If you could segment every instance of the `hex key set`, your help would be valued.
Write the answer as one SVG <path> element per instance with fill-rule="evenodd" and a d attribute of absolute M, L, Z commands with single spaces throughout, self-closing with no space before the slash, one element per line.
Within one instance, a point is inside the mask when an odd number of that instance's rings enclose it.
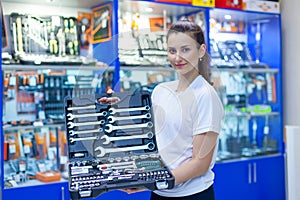
<path fill-rule="evenodd" d="M 101 104 L 98 100 L 103 97 L 107 97 L 107 94 L 99 94 L 81 97 L 65 97 L 65 115 L 66 131 L 68 143 L 69 159 L 69 190 L 72 199 L 96 197 L 104 192 L 115 189 L 135 187 L 144 187 L 151 190 L 170 189 L 174 187 L 174 178 L 170 171 L 164 164 L 158 152 L 155 134 L 154 119 L 151 106 L 151 94 L 147 91 L 137 91 L 133 92 L 119 92 L 113 93 L 112 97 L 117 97 L 121 100 L 112 104 Z"/>

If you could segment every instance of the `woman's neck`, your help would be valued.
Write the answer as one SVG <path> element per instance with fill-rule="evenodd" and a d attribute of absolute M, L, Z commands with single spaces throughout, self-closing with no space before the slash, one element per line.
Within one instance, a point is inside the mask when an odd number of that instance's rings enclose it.
<path fill-rule="evenodd" d="M 179 73 L 179 77 L 178 81 L 179 79 L 178 85 L 176 91 L 177 92 L 181 92 L 186 90 L 189 86 L 197 77 L 198 75 L 199 77 L 199 73 L 197 73 L 194 71 L 190 72 L 192 73 L 180 74 Z"/>

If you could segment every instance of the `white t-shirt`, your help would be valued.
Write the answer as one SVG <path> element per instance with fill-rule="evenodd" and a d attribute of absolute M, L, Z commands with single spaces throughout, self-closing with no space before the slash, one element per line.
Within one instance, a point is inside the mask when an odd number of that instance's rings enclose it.
<path fill-rule="evenodd" d="M 204 133 L 208 131 L 212 131 L 219 133 L 221 129 L 221 123 L 224 113 L 223 106 L 215 90 L 202 76 L 198 76 L 184 92 L 177 93 L 176 90 L 178 84 L 178 80 L 175 81 L 162 83 L 155 87 L 152 94 L 152 102 L 154 111 L 155 129 L 159 153 L 167 166 L 172 170 L 176 168 L 180 165 L 188 161 L 192 158 L 192 147 L 193 136 L 195 135 Z M 211 169 L 213 168 L 215 162 L 217 147 L 216 148 L 208 172 L 203 175 L 177 185 L 173 189 L 167 190 L 157 190 L 153 191 L 161 196 L 176 197 L 191 195 L 203 191 L 213 184 L 214 174 Z"/>

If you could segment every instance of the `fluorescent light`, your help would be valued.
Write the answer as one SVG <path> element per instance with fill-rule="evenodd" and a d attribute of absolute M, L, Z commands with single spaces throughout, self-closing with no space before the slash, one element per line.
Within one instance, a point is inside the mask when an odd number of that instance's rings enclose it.
<path fill-rule="evenodd" d="M 230 20 L 231 19 L 231 15 L 224 15 L 224 17 L 226 20 Z"/>
<path fill-rule="evenodd" d="M 153 8 L 149 7 L 146 7 L 145 9 L 145 13 L 146 12 L 150 13 L 153 12 Z"/>

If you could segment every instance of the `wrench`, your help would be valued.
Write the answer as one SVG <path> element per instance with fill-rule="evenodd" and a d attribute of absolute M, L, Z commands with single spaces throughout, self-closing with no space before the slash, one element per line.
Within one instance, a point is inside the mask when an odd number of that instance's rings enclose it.
<path fill-rule="evenodd" d="M 136 139 L 149 138 L 149 139 L 153 138 L 154 134 L 151 132 L 147 132 L 149 133 L 138 135 L 124 136 L 114 137 L 110 137 L 106 135 L 104 135 L 100 138 L 103 139 L 104 139 L 106 140 L 102 143 L 104 144 L 108 144 L 113 141 L 123 140 Z"/>
<path fill-rule="evenodd" d="M 151 114 L 149 113 L 142 115 L 130 116 L 118 117 L 110 116 L 107 118 L 110 123 L 112 123 L 116 121 L 124 120 L 137 119 L 142 119 L 144 118 L 149 119 L 151 118 Z"/>
<path fill-rule="evenodd" d="M 84 106 L 72 107 L 68 107 L 67 110 L 72 111 L 70 110 L 75 110 L 90 109 L 96 109 L 96 105 L 90 105 L 88 106 Z"/>
<path fill-rule="evenodd" d="M 104 111 L 100 113 L 95 113 L 79 114 L 75 114 L 69 113 L 67 114 L 68 118 L 68 120 L 73 120 L 75 118 L 91 117 L 101 116 L 105 116 L 108 114 L 106 113 L 108 112 Z"/>
<path fill-rule="evenodd" d="M 73 122 L 68 122 L 67 124 L 69 125 L 68 128 L 72 128 L 76 126 L 80 126 L 91 125 L 95 125 L 99 124 L 102 125 L 106 122 L 103 120 L 99 120 L 101 121 L 86 122 L 77 122 L 79 123 Z"/>
<path fill-rule="evenodd" d="M 75 141 L 90 140 L 98 140 L 99 138 L 99 136 L 93 136 L 95 137 L 90 137 L 76 138 L 71 138 L 69 139 L 71 143 L 75 142 Z"/>
<path fill-rule="evenodd" d="M 141 107 L 129 108 L 110 108 L 109 111 L 111 114 L 120 113 L 118 112 L 123 112 L 138 111 L 148 111 L 150 110 L 150 106 L 146 105 L 148 106 Z"/>
<path fill-rule="evenodd" d="M 72 136 L 73 136 L 77 134 L 85 134 L 90 133 L 101 132 L 104 130 L 102 128 L 98 128 L 98 129 L 87 130 L 83 131 L 78 131 L 70 130 L 69 132 L 71 137 Z"/>
<path fill-rule="evenodd" d="M 109 133 L 115 130 L 124 129 L 139 128 L 144 128 L 148 127 L 149 128 L 153 127 L 153 123 L 151 122 L 146 122 L 148 123 L 138 124 L 125 125 L 121 126 L 114 126 L 110 124 L 107 124 L 105 130 L 105 131 Z"/>
<path fill-rule="evenodd" d="M 104 148 L 101 146 L 95 148 L 95 151 L 100 151 L 100 154 L 96 156 L 98 157 L 102 157 L 106 155 L 105 154 L 109 153 L 120 152 L 128 151 L 141 150 L 146 150 L 144 149 L 150 150 L 154 150 L 155 146 L 156 145 L 152 142 L 147 143 L 149 144 L 138 146 L 123 147 L 117 148 Z"/>

